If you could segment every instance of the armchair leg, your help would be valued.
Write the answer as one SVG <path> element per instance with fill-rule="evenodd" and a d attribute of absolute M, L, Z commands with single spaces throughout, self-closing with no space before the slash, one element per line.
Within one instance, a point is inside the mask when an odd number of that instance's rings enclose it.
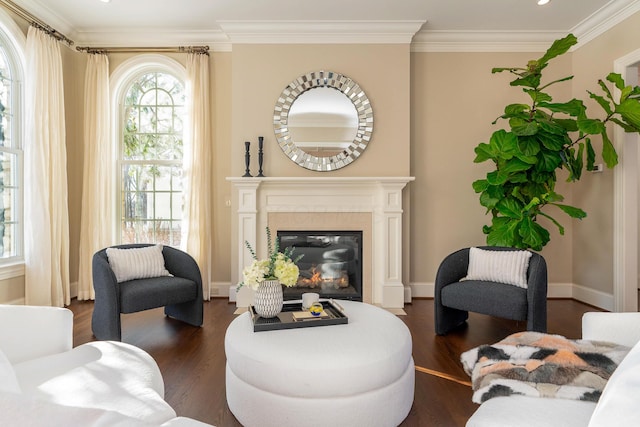
<path fill-rule="evenodd" d="M 94 306 L 92 317 L 92 331 L 94 336 L 99 340 L 104 340 L 121 341 L 121 320 L 120 313 L 113 313 L 108 308 L 102 307 L 97 302 Z"/>
<path fill-rule="evenodd" d="M 527 330 L 530 331 L 545 333 L 547 332 L 546 308 L 543 313 L 536 313 L 535 315 L 531 316 L 527 319 Z"/>
<path fill-rule="evenodd" d="M 435 327 L 437 335 L 445 335 L 452 330 L 465 323 L 468 318 L 468 311 L 465 311 L 443 306 L 436 305 L 435 310 Z"/>
<path fill-rule="evenodd" d="M 165 315 L 187 323 L 191 325 L 200 327 L 203 323 L 203 301 L 199 298 L 194 300 L 183 303 L 165 306 Z"/>

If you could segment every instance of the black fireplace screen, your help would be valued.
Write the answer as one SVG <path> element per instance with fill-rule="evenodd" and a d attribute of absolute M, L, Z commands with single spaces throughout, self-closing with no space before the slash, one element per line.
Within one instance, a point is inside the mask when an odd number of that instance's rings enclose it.
<path fill-rule="evenodd" d="M 302 294 L 306 292 L 315 292 L 320 294 L 321 298 L 330 298 L 362 301 L 362 231 L 277 231 L 281 251 L 288 247 L 295 247 L 293 258 L 304 255 L 297 263 L 300 273 L 297 284 L 292 287 L 284 287 L 284 300 L 300 299 Z"/>

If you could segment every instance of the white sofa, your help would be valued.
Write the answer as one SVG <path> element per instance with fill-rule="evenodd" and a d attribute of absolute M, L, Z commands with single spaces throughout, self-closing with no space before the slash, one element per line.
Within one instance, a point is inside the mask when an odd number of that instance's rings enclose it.
<path fill-rule="evenodd" d="M 589 312 L 584 315 L 582 321 L 582 339 L 608 341 L 632 347 L 631 351 L 623 360 L 609 380 L 598 403 L 587 402 L 572 400 L 518 396 L 498 397 L 492 398 L 483 403 L 467 422 L 467 427 L 607 427 L 613 426 L 617 427 L 636 426 L 640 425 L 640 349 L 640 313 L 613 313 Z"/>
<path fill-rule="evenodd" d="M 175 427 L 182 426 L 203 427 L 208 425 L 192 419 L 176 416 L 175 412 L 164 399 L 164 384 L 159 368 L 151 356 L 137 347 L 119 342 L 106 341 L 90 342 L 72 349 L 73 327 L 73 314 L 69 309 L 46 307 L 0 305 L 0 426 L 67 426 L 72 425 L 96 427 L 133 426 L 152 426 Z"/>

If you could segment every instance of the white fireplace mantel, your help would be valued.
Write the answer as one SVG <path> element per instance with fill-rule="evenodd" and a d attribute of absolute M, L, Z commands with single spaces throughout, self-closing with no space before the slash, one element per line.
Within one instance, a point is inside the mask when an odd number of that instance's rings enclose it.
<path fill-rule="evenodd" d="M 232 283 L 240 283 L 243 268 L 252 262 L 251 255 L 244 245 L 245 241 L 250 243 L 257 251 L 259 257 L 266 255 L 266 238 L 263 231 L 269 224 L 269 214 L 289 213 L 302 220 L 324 214 L 330 214 L 334 221 L 340 222 L 340 217 L 347 219 L 354 214 L 365 212 L 368 224 L 361 224 L 371 230 L 371 240 L 368 244 L 371 257 L 370 270 L 362 273 L 369 276 L 371 289 L 365 291 L 371 302 L 389 308 L 400 308 L 404 306 L 405 286 L 402 281 L 402 251 L 403 247 L 402 218 L 402 191 L 415 177 L 333 177 L 273 177 L 257 178 L 231 177 L 227 178 L 233 185 L 232 207 L 236 209 L 232 219 L 232 236 L 237 236 L 232 243 Z M 236 297 L 233 285 L 229 298 L 239 306 L 245 306 L 251 303 L 253 294 L 244 287 Z"/>

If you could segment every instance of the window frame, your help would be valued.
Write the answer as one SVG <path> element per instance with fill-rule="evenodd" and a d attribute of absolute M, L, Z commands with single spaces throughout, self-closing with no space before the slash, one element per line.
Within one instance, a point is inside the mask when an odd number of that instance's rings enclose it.
<path fill-rule="evenodd" d="M 125 160 L 122 140 L 125 122 L 125 99 L 128 91 L 133 83 L 145 74 L 154 73 L 163 73 L 171 75 L 179 81 L 186 91 L 186 72 L 184 67 L 176 61 L 163 55 L 153 54 L 142 54 L 122 63 L 112 74 L 111 83 L 113 110 L 113 129 L 115 130 L 113 140 L 113 153 L 115 160 L 116 173 L 114 175 L 115 182 L 114 189 L 115 193 L 113 215 L 114 220 L 113 231 L 115 241 L 122 244 L 122 205 L 123 189 L 122 168 L 124 163 L 141 164 L 136 161 Z M 148 165 L 153 164 L 162 166 L 168 163 L 175 164 L 174 162 L 156 159 L 144 163 Z M 186 111 L 182 119 L 186 119 Z"/>
<path fill-rule="evenodd" d="M 16 224 L 15 233 L 12 237 L 14 248 L 14 255 L 0 258 L 0 281 L 24 275 L 24 237 L 25 229 L 24 206 L 24 186 L 25 182 L 24 173 L 24 97 L 25 57 L 24 52 L 26 44 L 26 38 L 11 18 L 0 10 L 0 37 L 5 58 L 11 73 L 11 86 L 10 107 L 12 113 L 10 131 L 11 145 L 7 147 L 1 147 L 0 151 L 6 152 L 16 156 L 16 169 L 14 186 L 16 192 L 12 215 L 12 222 Z"/>

